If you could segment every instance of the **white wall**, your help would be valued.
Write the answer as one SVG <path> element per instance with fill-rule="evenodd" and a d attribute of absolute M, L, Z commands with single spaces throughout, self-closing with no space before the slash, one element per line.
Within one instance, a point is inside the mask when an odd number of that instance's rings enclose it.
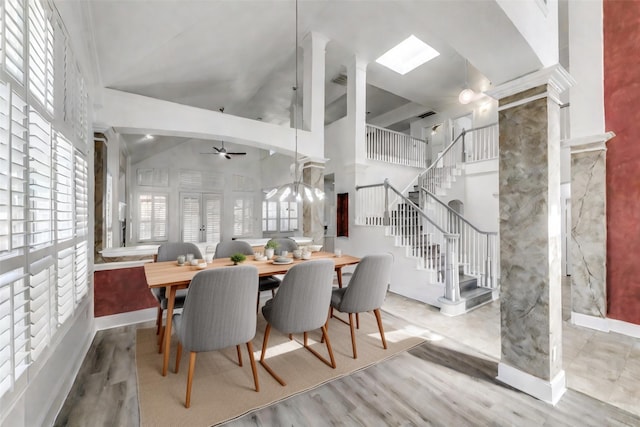
<path fill-rule="evenodd" d="M 498 177 L 498 162 L 496 158 L 495 160 L 477 162 L 467 165 L 465 169 L 465 195 L 463 200 L 464 204 L 464 215 L 467 220 L 482 231 L 495 232 L 499 231 L 499 218 Z"/>

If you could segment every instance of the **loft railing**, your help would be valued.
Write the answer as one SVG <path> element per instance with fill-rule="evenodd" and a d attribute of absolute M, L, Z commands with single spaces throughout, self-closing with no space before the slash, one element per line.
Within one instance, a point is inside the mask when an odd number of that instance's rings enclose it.
<path fill-rule="evenodd" d="M 461 134 L 462 138 L 463 150 L 466 156 L 465 162 L 471 162 L 494 159 L 498 157 L 499 152 L 498 141 L 499 127 L 497 123 L 493 124 L 471 129 L 467 131 L 463 130 Z"/>
<path fill-rule="evenodd" d="M 429 164 L 430 157 L 427 142 L 423 140 L 395 131 L 373 125 L 366 124 L 366 154 L 368 159 L 376 160 L 401 165 L 422 168 L 426 168 Z"/>
<path fill-rule="evenodd" d="M 361 186 L 356 186 L 356 225 L 366 225 L 385 226 L 388 234 L 395 237 L 396 244 L 404 246 L 410 255 L 419 259 L 421 267 L 436 272 L 436 281 L 444 282 L 445 288 L 444 298 L 452 303 L 460 301 L 459 274 L 458 275 L 459 234 L 450 233 L 430 219 L 421 209 L 385 180 L 384 183 Z M 388 202 L 390 194 L 398 201 L 393 203 Z"/>
<path fill-rule="evenodd" d="M 498 266 L 498 233 L 482 231 L 475 226 L 440 200 L 425 188 L 421 188 L 420 195 L 424 209 L 433 222 L 450 234 L 456 234 L 460 235 L 458 259 L 460 264 L 463 268 L 464 273 L 478 278 L 478 285 L 484 287 L 493 289 L 497 288 Z"/>

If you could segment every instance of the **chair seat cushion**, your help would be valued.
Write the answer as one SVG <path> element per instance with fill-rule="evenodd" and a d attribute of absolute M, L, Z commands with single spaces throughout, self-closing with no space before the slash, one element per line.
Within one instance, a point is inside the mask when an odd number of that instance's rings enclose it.
<path fill-rule="evenodd" d="M 270 276 L 266 277 L 260 277 L 259 280 L 259 290 L 260 292 L 275 289 L 279 287 L 281 282 L 280 280 L 273 276 Z"/>
<path fill-rule="evenodd" d="M 338 288 L 340 289 L 335 289 L 332 291 L 331 300 L 331 306 L 339 310 L 341 305 L 344 294 L 346 292 L 347 288 Z"/>

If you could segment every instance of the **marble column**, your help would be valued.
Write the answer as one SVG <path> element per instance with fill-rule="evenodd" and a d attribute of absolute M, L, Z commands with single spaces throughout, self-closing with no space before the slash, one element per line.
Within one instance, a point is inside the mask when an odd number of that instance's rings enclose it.
<path fill-rule="evenodd" d="M 571 152 L 571 260 L 572 265 L 571 288 L 571 300 L 572 322 L 582 325 L 608 331 L 606 319 L 607 311 L 606 284 L 606 141 L 612 137 L 612 133 L 586 138 L 581 138 L 569 141 Z"/>
<path fill-rule="evenodd" d="M 94 221 L 94 263 L 100 263 L 105 262 L 99 252 L 104 249 L 105 231 L 104 227 L 105 213 L 105 206 L 104 199 L 106 191 L 107 163 L 107 140 L 105 135 L 101 133 L 94 133 L 94 143 L 95 147 L 94 156 Z"/>
<path fill-rule="evenodd" d="M 303 235 L 312 237 L 314 244 L 324 245 L 324 199 L 320 201 L 309 202 L 306 197 L 303 197 Z M 313 188 L 324 192 L 324 164 L 316 162 L 308 162 L 304 164 L 303 173 L 303 182 Z"/>
<path fill-rule="evenodd" d="M 560 150 L 560 124 L 559 93 L 569 87 L 571 78 L 561 66 L 557 65 L 520 78 L 490 91 L 490 95 L 499 100 L 499 194 L 501 265 L 501 358 L 497 379 L 540 399 L 555 404 L 566 390 L 566 382 L 562 362 L 561 245 Z"/>

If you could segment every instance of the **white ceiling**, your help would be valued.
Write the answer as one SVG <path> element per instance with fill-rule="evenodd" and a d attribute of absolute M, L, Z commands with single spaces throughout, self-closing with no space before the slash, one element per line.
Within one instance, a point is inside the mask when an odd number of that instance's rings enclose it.
<path fill-rule="evenodd" d="M 291 0 L 232 1 L 228 0 L 81 0 L 57 0 L 56 5 L 73 39 L 79 39 L 96 77 L 93 82 L 98 87 L 107 87 L 188 105 L 215 110 L 224 107 L 225 113 L 289 126 L 292 87 L 295 83 L 295 2 Z M 523 74 L 540 66 L 519 36 L 503 42 L 489 32 L 494 31 L 502 38 L 515 31 L 493 0 L 443 1 L 439 0 L 375 1 L 352 1 L 299 0 L 297 33 L 300 43 L 309 30 L 321 33 L 329 39 L 326 55 L 326 121 L 335 120 L 346 113 L 346 88 L 330 81 L 345 71 L 355 53 L 369 63 L 367 70 L 368 94 L 367 109 L 373 117 L 410 102 L 424 106 L 424 111 L 442 111 L 457 103 L 457 95 L 465 84 L 465 75 L 470 87 L 477 91 L 489 89 L 491 78 L 497 83 L 506 76 Z M 412 33 L 441 52 L 439 57 L 402 76 L 374 62 L 376 58 Z M 458 51 L 463 44 L 467 50 L 476 39 L 481 46 L 466 54 L 471 65 L 465 73 L 465 58 Z M 490 58 L 492 50 L 495 57 L 501 57 L 500 65 Z M 484 33 L 473 33 L 482 27 Z"/>

